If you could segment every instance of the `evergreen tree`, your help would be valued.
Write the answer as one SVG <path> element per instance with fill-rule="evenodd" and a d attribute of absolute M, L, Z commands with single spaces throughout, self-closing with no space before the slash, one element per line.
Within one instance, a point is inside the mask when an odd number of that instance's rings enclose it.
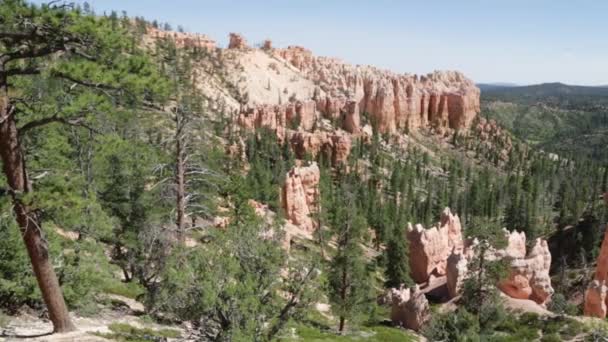
<path fill-rule="evenodd" d="M 336 240 L 336 253 L 330 263 L 328 276 L 329 280 L 329 296 L 332 308 L 339 320 L 338 332 L 344 333 L 346 321 L 355 321 L 369 306 L 373 301 L 371 295 L 372 278 L 364 258 L 361 246 L 367 226 L 365 219 L 358 210 L 351 186 L 344 182 L 338 188 L 332 223 Z"/>
<path fill-rule="evenodd" d="M 411 281 L 410 274 L 408 252 L 408 248 L 405 233 L 402 229 L 396 226 L 386 249 L 386 254 L 385 287 L 398 287 L 403 284 L 408 287 L 414 284 L 412 280 Z"/>

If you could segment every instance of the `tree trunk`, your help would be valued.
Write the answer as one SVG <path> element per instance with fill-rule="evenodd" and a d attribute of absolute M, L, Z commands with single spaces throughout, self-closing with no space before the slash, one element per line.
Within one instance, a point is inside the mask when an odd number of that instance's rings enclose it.
<path fill-rule="evenodd" d="M 6 85 L 0 89 L 0 156 L 3 165 L 3 169 L 11 194 L 14 213 L 22 235 L 32 266 L 35 275 L 50 317 L 54 327 L 54 332 L 68 332 L 76 329 L 72 323 L 54 270 L 50 259 L 47 242 L 42 236 L 41 223 L 35 212 L 21 201 L 21 196 L 31 190 L 28 182 L 23 153 L 20 144 L 18 132 L 12 106 L 9 102 Z"/>
<path fill-rule="evenodd" d="M 339 319 L 339 333 L 342 334 L 343 334 L 345 326 L 345 318 L 344 316 L 340 316 Z"/>
<path fill-rule="evenodd" d="M 178 126 L 176 141 L 176 216 L 177 234 L 179 243 L 183 245 L 185 242 L 185 213 L 186 209 L 185 178 L 185 165 L 182 136 L 182 129 Z"/>

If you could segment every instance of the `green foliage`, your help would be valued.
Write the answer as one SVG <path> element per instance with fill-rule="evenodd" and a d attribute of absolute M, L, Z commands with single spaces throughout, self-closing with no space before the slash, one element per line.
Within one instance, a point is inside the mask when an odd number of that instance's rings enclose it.
<path fill-rule="evenodd" d="M 288 318 L 307 308 L 312 299 L 311 284 L 316 276 L 315 266 L 289 263 L 279 246 L 280 234 L 275 228 L 262 222 L 247 203 L 248 196 L 243 194 L 237 177 L 230 186 L 234 206 L 230 225 L 224 230 L 211 232 L 208 244 L 195 248 L 178 251 L 171 256 L 161 277 L 162 281 L 158 290 L 149 294 L 148 302 L 151 307 L 171 313 L 180 319 L 192 321 L 198 326 L 204 336 L 219 341 L 235 341 L 268 340 L 282 330 L 282 326 Z M 292 295 L 286 300 L 279 296 L 279 290 Z M 282 267 L 289 272 L 287 279 L 281 279 Z M 296 298 L 297 302 L 292 302 L 289 298 Z"/>
<path fill-rule="evenodd" d="M 412 286 L 413 282 L 410 276 L 407 241 L 405 238 L 405 232 L 401 229 L 396 229 L 396 231 L 388 244 L 386 251 L 386 262 L 385 279 L 386 277 L 385 286 L 388 287 L 398 287 L 402 284 L 408 287 Z"/>
<path fill-rule="evenodd" d="M 500 309 L 502 319 L 493 321 L 493 325 L 484 327 L 478 324 L 476 315 L 469 313 L 462 307 L 453 313 L 436 314 L 423 330 L 423 335 L 432 341 L 507 341 L 511 342 L 522 341 L 533 341 L 538 340 L 542 337 L 542 341 L 570 340 L 576 336 L 588 334 L 589 329 L 575 319 L 562 316 L 548 317 L 541 317 L 533 313 L 507 313 Z"/>
<path fill-rule="evenodd" d="M 431 341 L 457 341 L 459 342 L 478 341 L 479 328 L 478 321 L 476 316 L 461 308 L 454 313 L 444 314 L 435 314 L 427 325 L 423 329 L 422 334 Z"/>
<path fill-rule="evenodd" d="M 555 84 L 545 84 L 536 86 L 500 89 L 482 92 L 482 110 L 485 115 L 496 120 L 521 139 L 544 150 L 568 157 L 585 157 L 605 162 L 608 156 L 603 148 L 606 144 L 606 130 L 608 126 L 608 118 L 605 113 L 608 106 L 608 92 L 604 89 L 597 87 L 580 87 Z"/>
<path fill-rule="evenodd" d="M 182 337 L 180 332 L 178 330 L 170 329 L 163 329 L 157 330 L 149 328 L 137 328 L 125 323 L 113 323 L 109 325 L 110 333 L 98 333 L 97 335 L 114 341 L 127 342 L 146 342 L 152 340 L 158 340 L 170 338 L 173 339 L 178 339 Z"/>
<path fill-rule="evenodd" d="M 574 316 L 580 314 L 580 309 L 574 304 L 570 303 L 562 293 L 555 293 L 551 298 L 551 300 L 548 305 L 548 309 L 552 312 L 563 315 L 570 315 Z"/>
<path fill-rule="evenodd" d="M 24 304 L 35 306 L 39 305 L 40 301 L 40 295 L 37 288 L 36 280 L 31 269 L 30 263 L 25 249 L 15 247 L 21 246 L 22 242 L 20 234 L 9 213 L 10 207 L 4 203 L 0 202 L 0 237 L 0 307 L 8 313 L 12 313 Z"/>
<path fill-rule="evenodd" d="M 331 217 L 330 221 L 334 230 L 337 247 L 334 255 L 330 263 L 328 272 L 329 298 L 332 305 L 332 310 L 340 319 L 339 331 L 343 332 L 345 320 L 356 322 L 373 306 L 374 301 L 372 292 L 373 280 L 370 270 L 364 258 L 361 246 L 364 240 L 367 226 L 365 217 L 358 212 L 351 186 L 346 180 L 338 186 L 335 205 L 330 209 Z"/>
<path fill-rule="evenodd" d="M 294 325 L 296 337 L 286 336 L 281 337 L 281 341 L 296 342 L 296 341 L 311 342 L 338 342 L 357 341 L 380 342 L 403 342 L 416 341 L 415 337 L 401 329 L 394 328 L 383 326 L 377 326 L 365 327 L 343 336 L 337 335 L 334 331 L 320 330 L 316 328 L 300 324 Z"/>

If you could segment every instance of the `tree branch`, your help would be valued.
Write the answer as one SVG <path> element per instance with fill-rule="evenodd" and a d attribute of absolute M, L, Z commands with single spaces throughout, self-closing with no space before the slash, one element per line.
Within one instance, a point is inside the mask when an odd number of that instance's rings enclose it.
<path fill-rule="evenodd" d="M 86 87 L 101 89 L 107 90 L 118 91 L 122 90 L 121 88 L 112 86 L 102 83 L 96 83 L 85 80 L 80 80 L 73 77 L 67 74 L 59 72 L 54 72 L 53 76 L 61 78 Z"/>
<path fill-rule="evenodd" d="M 21 68 L 15 68 L 9 69 L 3 72 L 5 76 L 28 75 L 36 75 L 41 73 L 41 70 L 37 67 L 25 67 Z"/>
<path fill-rule="evenodd" d="M 36 120 L 31 121 L 26 124 L 19 129 L 19 134 L 21 135 L 32 129 L 46 125 L 52 123 L 59 123 L 71 126 L 80 127 L 85 128 L 92 132 L 99 133 L 99 131 L 92 127 L 86 124 L 83 117 L 69 118 L 64 118 L 60 117 L 56 115 Z"/>

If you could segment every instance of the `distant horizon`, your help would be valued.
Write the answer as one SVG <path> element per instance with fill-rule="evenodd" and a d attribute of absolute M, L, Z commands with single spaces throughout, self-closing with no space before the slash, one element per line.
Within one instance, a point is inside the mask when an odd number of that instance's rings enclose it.
<path fill-rule="evenodd" d="M 603 15 L 608 12 L 608 2 L 587 0 L 575 2 L 564 0 L 538 0 L 533 2 L 522 0 L 484 2 L 480 1 L 453 2 L 446 0 L 433 2 L 380 0 L 373 2 L 302 0 L 269 0 L 262 2 L 250 0 L 213 1 L 203 0 L 149 0 L 144 3 L 133 0 L 87 0 L 97 14 L 126 11 L 129 16 L 140 16 L 150 21 L 168 22 L 174 29 L 181 25 L 187 32 L 206 34 L 225 47 L 229 31 L 241 33 L 252 45 L 265 39 L 271 39 L 275 46 L 301 45 L 311 50 L 315 55 L 336 57 L 353 64 L 367 64 L 401 73 L 426 74 L 435 70 L 458 70 L 477 83 L 509 83 L 527 85 L 558 82 L 571 85 L 594 86 L 608 86 L 608 45 L 601 43 L 608 34 L 608 28 Z M 83 5 L 86 0 L 65 0 Z M 31 0 L 38 5 L 49 1 Z"/>
<path fill-rule="evenodd" d="M 479 82 L 473 81 L 477 85 L 490 85 L 494 86 L 515 87 L 520 87 L 535 86 L 547 84 L 562 84 L 567 86 L 584 87 L 592 87 L 597 88 L 608 87 L 608 84 L 599 84 L 595 85 L 583 84 L 571 84 L 559 81 L 548 82 L 534 83 L 526 84 L 522 84 L 511 82 Z"/>

